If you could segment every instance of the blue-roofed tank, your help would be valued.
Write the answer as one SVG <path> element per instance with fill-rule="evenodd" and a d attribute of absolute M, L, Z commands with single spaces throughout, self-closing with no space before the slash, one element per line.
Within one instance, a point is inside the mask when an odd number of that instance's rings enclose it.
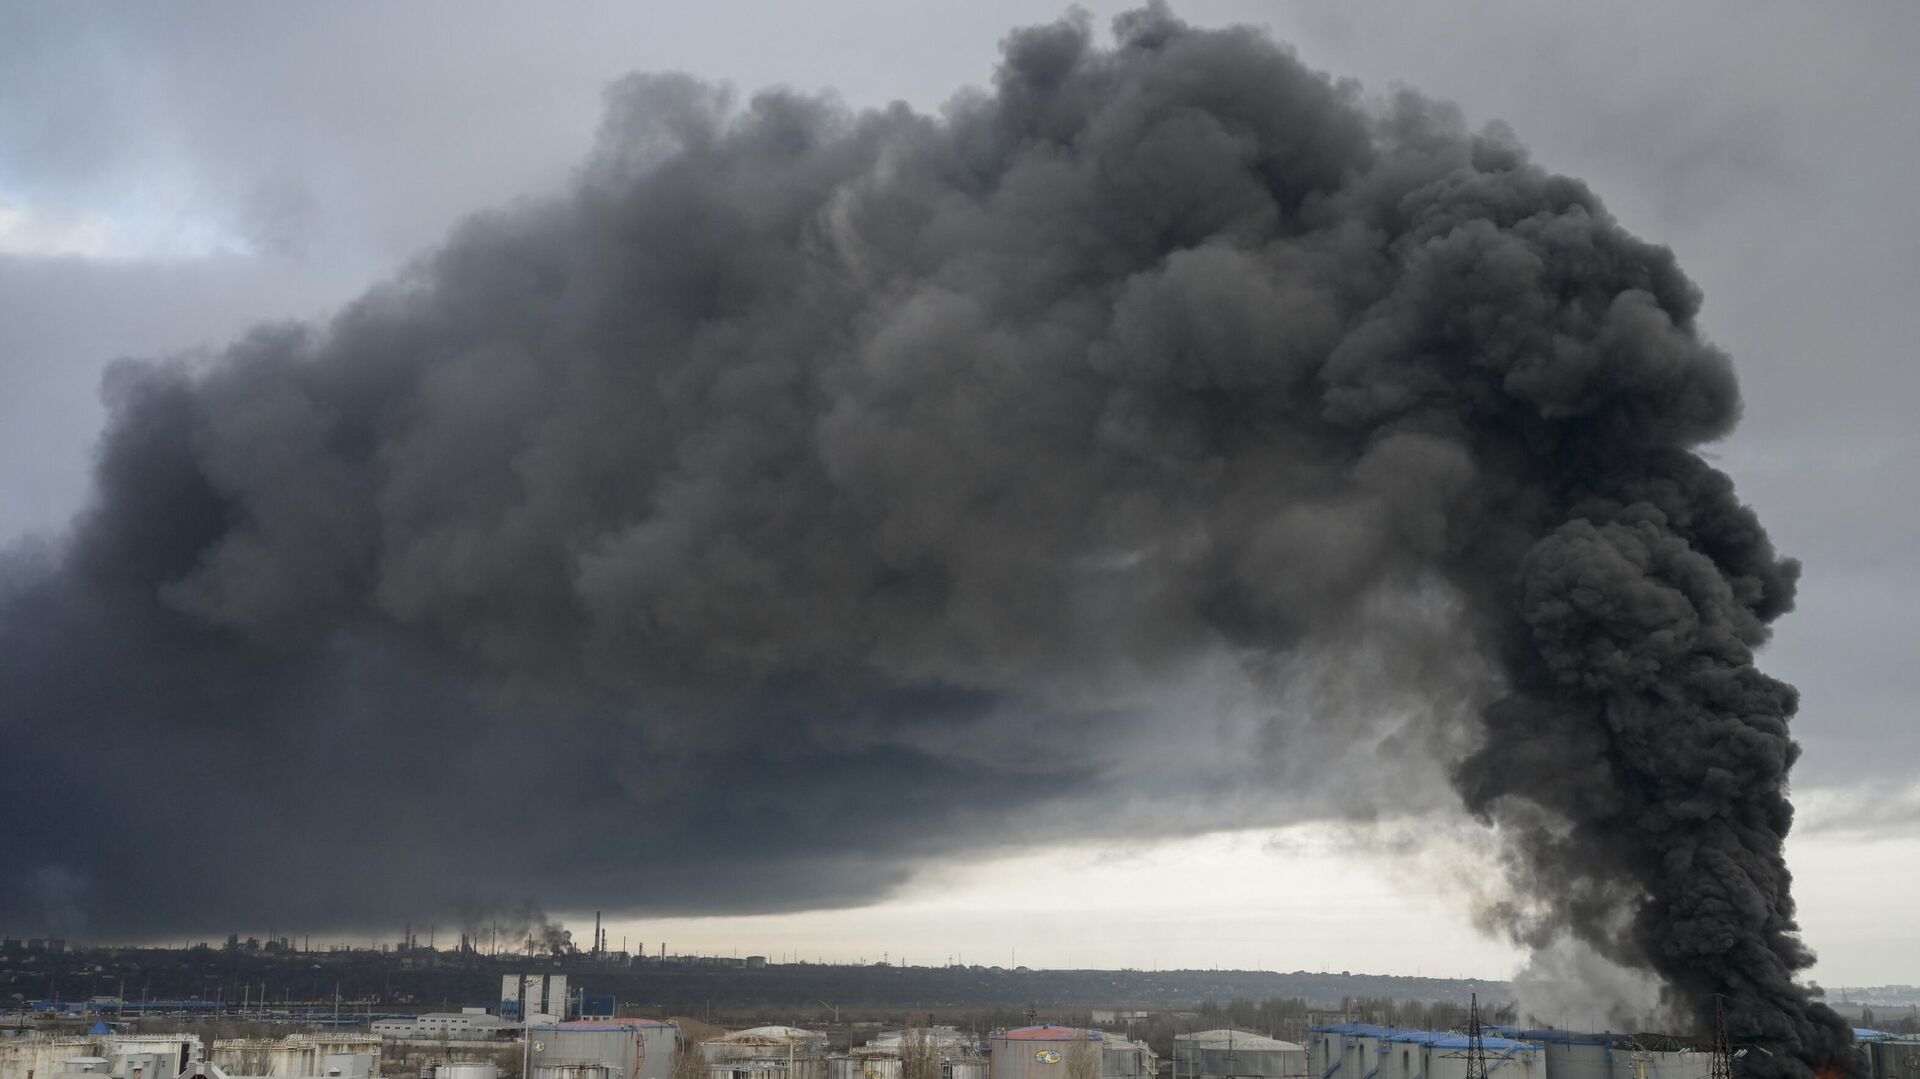
<path fill-rule="evenodd" d="M 1867 1056 L 1870 1079 L 1920 1079 L 1920 1038 L 1884 1036 L 1860 1042 Z"/>
<path fill-rule="evenodd" d="M 1481 1039 L 1488 1079 L 1546 1079 L 1545 1053 L 1540 1044 L 1489 1035 Z M 1466 1079 L 1470 1058 L 1470 1042 L 1466 1035 L 1448 1032 L 1423 1038 L 1419 1043 L 1424 1056 L 1424 1064 L 1419 1075 L 1407 1079 Z"/>
<path fill-rule="evenodd" d="M 1612 1079 L 1708 1079 L 1711 1071 L 1711 1053 L 1687 1040 L 1659 1034 L 1635 1034 L 1622 1039 L 1611 1049 Z"/>
<path fill-rule="evenodd" d="M 1555 1028 L 1525 1028 L 1503 1027 L 1496 1032 L 1504 1037 L 1533 1042 L 1543 1047 L 1547 1079 L 1613 1079 L 1613 1049 L 1627 1037 L 1623 1034 L 1607 1033 L 1586 1033 Z"/>
<path fill-rule="evenodd" d="M 1379 1048 L 1384 1038 L 1404 1032 L 1397 1028 L 1361 1023 L 1343 1023 L 1313 1028 L 1309 1041 L 1309 1079 L 1364 1079 L 1375 1070 L 1379 1059 Z"/>

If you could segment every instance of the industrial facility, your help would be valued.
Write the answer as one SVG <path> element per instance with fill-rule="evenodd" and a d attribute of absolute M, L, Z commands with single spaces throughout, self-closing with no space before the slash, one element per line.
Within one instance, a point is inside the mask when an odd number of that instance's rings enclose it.
<path fill-rule="evenodd" d="M 788 1026 L 770 1025 L 744 1029 L 700 1044 L 700 1053 L 708 1065 L 709 1079 L 829 1079 L 828 1037 L 819 1032 Z"/>
<path fill-rule="evenodd" d="M 1143 1042 L 1129 1040 L 1121 1035 L 1066 1026 L 1042 1025 L 992 1032 L 988 1037 L 990 1079 L 1150 1079 L 1159 1072 L 1159 1056 Z"/>
<path fill-rule="evenodd" d="M 981 1053 L 977 1037 L 950 1026 L 929 1026 L 884 1033 L 868 1040 L 865 1045 L 829 1059 L 829 1079 L 905 1079 L 907 1054 L 917 1050 L 927 1053 L 931 1063 L 937 1067 L 939 1079 L 988 1079 L 988 1061 Z"/>
<path fill-rule="evenodd" d="M 1469 1079 L 1469 1063 L 1477 1052 L 1488 1079 L 1710 1079 L 1714 1055 L 1710 1047 L 1664 1034 L 1587 1033 L 1557 1029 L 1488 1028 L 1477 1043 L 1462 1033 L 1408 1030 L 1363 1023 L 1346 1023 L 1313 1027 L 1307 1051 L 1308 1079 Z M 1920 1041 L 1871 1030 L 1855 1030 L 1856 1048 L 1871 1079 L 1920 1079 Z M 1184 1047 L 1180 1057 L 1181 1079 L 1187 1076 Z M 1735 1059 L 1745 1051 L 1735 1047 L 1727 1052 Z M 1194 1071 L 1195 1079 L 1214 1073 Z"/>
<path fill-rule="evenodd" d="M 1307 1050 L 1302 1045 L 1229 1028 L 1177 1035 L 1174 1040 L 1173 1079 L 1307 1079 Z"/>
<path fill-rule="evenodd" d="M 378 1074 L 378 1039 L 362 1034 L 330 1035 L 295 1035 L 281 1039 L 219 1039 L 204 1056 L 200 1037 L 193 1034 L 128 1034 L 111 1032 L 100 1025 L 85 1035 L 50 1037 L 34 1032 L 0 1040 L 0 1079 L 69 1079 L 81 1076 L 98 1076 L 107 1079 L 369 1079 Z"/>
<path fill-rule="evenodd" d="M 495 1040 L 519 1036 L 520 1025 L 488 1012 L 483 1008 L 471 1007 L 456 1013 L 445 1012 L 427 1013 L 412 1017 L 378 1019 L 370 1023 L 371 1034 L 386 1038 L 445 1040 Z"/>
<path fill-rule="evenodd" d="M 583 1020 L 528 1028 L 526 1048 L 531 1079 L 670 1079 L 679 1031 L 673 1024 L 656 1020 L 630 1018 L 605 1020 Z"/>
<path fill-rule="evenodd" d="M 1350 1023 L 1313 1028 L 1308 1045 L 1309 1068 L 1322 1079 L 1467 1079 L 1473 1050 L 1482 1053 L 1488 1079 L 1547 1079 L 1544 1049 L 1537 1043 L 1488 1034 L 1481 1036 L 1477 1048 L 1469 1036 L 1454 1032 L 1407 1030 L 1370 1024 Z M 1664 1076 L 1660 1079 L 1682 1079 L 1678 1076 Z"/>
<path fill-rule="evenodd" d="M 498 1016 L 508 1019 L 517 1019 L 529 1023 L 554 1023 L 576 1017 L 578 1013 L 570 1008 L 573 1000 L 569 994 L 567 976 L 563 974 L 504 975 Z"/>

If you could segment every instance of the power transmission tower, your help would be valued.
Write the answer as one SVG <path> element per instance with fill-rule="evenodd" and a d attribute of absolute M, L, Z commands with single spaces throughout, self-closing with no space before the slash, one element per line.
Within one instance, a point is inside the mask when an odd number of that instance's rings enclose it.
<path fill-rule="evenodd" d="M 1709 1079 L 1733 1079 L 1733 1062 L 1734 1058 L 1726 1021 L 1723 995 L 1715 994 L 1714 1026 L 1710 1073 Z"/>
<path fill-rule="evenodd" d="M 1488 1070 L 1484 1045 L 1482 1025 L 1477 1004 L 1477 993 L 1470 995 L 1470 1010 L 1467 1037 L 1466 1066 L 1464 1079 L 1488 1079 Z M 1722 1079 L 1717 1076 L 1713 1079 Z"/>

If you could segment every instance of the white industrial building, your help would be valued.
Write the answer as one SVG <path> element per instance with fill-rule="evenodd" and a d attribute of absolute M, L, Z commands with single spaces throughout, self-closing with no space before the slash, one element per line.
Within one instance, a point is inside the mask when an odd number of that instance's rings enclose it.
<path fill-rule="evenodd" d="M 570 1000 L 567 976 L 562 974 L 543 974 L 539 975 L 503 975 L 499 1015 L 529 1023 L 557 1023 L 568 1018 Z"/>
<path fill-rule="evenodd" d="M 1305 1046 L 1249 1032 L 1230 1029 L 1217 1029 L 1178 1035 L 1174 1038 L 1174 1076 L 1178 1079 L 1228 1079 L 1235 1076 L 1244 1079 L 1306 1079 L 1308 1073 L 1307 1052 Z"/>
<path fill-rule="evenodd" d="M 465 1008 L 459 1013 L 445 1012 L 428 1013 L 409 1018 L 375 1020 L 370 1025 L 371 1034 L 385 1038 L 447 1040 L 490 1040 L 517 1036 L 521 1025 L 489 1013 L 483 1008 Z"/>

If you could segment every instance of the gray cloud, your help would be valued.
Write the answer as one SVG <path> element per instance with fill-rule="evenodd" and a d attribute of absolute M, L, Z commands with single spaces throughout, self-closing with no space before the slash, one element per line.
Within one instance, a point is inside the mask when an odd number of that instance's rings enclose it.
<path fill-rule="evenodd" d="M 1547 948 L 1569 933 L 1613 962 L 1656 972 L 1685 1011 L 1728 992 L 1739 1037 L 1785 1049 L 1771 1067 L 1795 1075 L 1833 1059 L 1846 1033 L 1791 980 L 1806 964 L 1780 855 L 1794 693 L 1751 666 L 1797 576 L 1697 447 L 1727 434 L 1740 409 L 1728 360 L 1697 332 L 1700 296 L 1666 251 L 1624 233 L 1584 185 L 1533 166 L 1505 128 L 1470 134 L 1453 109 L 1405 92 L 1368 104 L 1251 31 L 1198 32 L 1151 8 L 1121 16 L 1108 52 L 1081 17 L 1012 34 L 991 93 L 957 97 L 940 118 L 783 92 L 745 101 L 685 76 L 632 77 L 615 87 L 597 146 L 566 196 L 476 216 L 409 271 L 323 323 L 261 327 L 212 359 L 127 363 L 109 373 L 95 496 L 64 544 L 13 553 L 0 631 L 8 758 L 7 917 L 54 919 L 55 896 L 113 933 L 197 928 L 271 907 L 283 923 L 368 924 L 417 908 L 468 909 L 535 889 L 574 904 L 649 911 L 791 909 L 880 895 L 928 856 L 988 846 L 1018 821 L 1029 840 L 1131 828 L 1174 830 L 1380 809 L 1381 774 L 1430 777 L 1451 759 L 1465 803 L 1508 837 L 1511 932 Z M 1365 795 L 1321 800 L 1299 752 L 1386 752 Z M 149 776 L 165 811 L 129 824 L 111 797 L 44 813 L 89 777 Z M 1223 762 L 1194 751 L 1195 735 L 1253 751 Z M 352 856 L 356 879 L 302 871 Z M 1271 794 L 1272 764 L 1307 785 Z"/>

